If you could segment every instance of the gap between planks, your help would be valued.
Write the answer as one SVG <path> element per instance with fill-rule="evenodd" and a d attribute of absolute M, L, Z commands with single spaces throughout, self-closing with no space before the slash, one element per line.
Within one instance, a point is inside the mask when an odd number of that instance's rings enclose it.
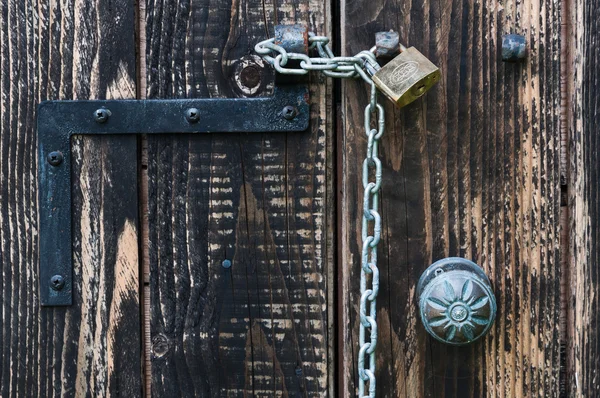
<path fill-rule="evenodd" d="M 569 239 L 570 233 L 569 228 L 570 220 L 568 199 L 570 182 L 569 177 L 569 127 L 573 119 L 572 108 L 569 101 L 573 96 L 574 86 L 571 77 L 574 72 L 573 67 L 574 63 L 572 47 L 576 44 L 576 37 L 574 36 L 572 19 L 573 13 L 571 7 L 573 3 L 571 0 L 563 0 L 563 17 L 560 27 L 560 55 L 561 59 L 560 88 L 561 93 L 560 120 L 560 184 L 561 188 L 560 209 L 560 273 L 561 277 L 560 286 L 560 296 L 561 300 L 560 309 L 560 397 L 568 397 L 569 381 L 573 371 L 574 364 L 569 351 L 567 342 L 574 338 L 572 328 L 568 327 L 571 323 L 571 316 L 569 312 L 568 299 L 572 296 L 571 292 L 569 264 Z"/>
<path fill-rule="evenodd" d="M 140 291 L 142 305 L 140 309 L 143 329 L 141 333 L 143 337 L 143 344 L 142 351 L 144 356 L 142 360 L 143 384 L 144 388 L 143 395 L 147 397 L 151 397 L 151 343 L 150 310 L 149 265 L 149 246 L 148 203 L 148 153 L 147 136 L 143 133 L 141 140 L 139 179 L 140 231 L 141 239 L 140 246 L 141 270 L 142 280 L 140 284 Z M 145 0 L 137 0 L 135 8 L 137 14 L 136 18 L 137 84 L 137 99 L 146 99 L 146 84 L 147 80 L 146 71 L 146 5 Z"/>

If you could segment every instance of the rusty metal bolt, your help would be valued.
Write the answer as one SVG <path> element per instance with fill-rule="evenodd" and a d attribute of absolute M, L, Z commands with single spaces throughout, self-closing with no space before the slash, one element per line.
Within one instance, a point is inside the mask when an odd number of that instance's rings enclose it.
<path fill-rule="evenodd" d="M 507 35 L 503 35 L 502 40 L 502 60 L 505 62 L 519 62 L 527 57 L 527 51 L 526 40 L 523 35 L 513 34 L 509 34 Z"/>
<path fill-rule="evenodd" d="M 399 41 L 399 33 L 391 30 L 384 32 L 377 32 L 376 37 L 375 56 L 378 58 L 392 58 L 399 54 L 401 47 Z"/>
<path fill-rule="evenodd" d="M 289 52 L 308 54 L 308 49 L 309 45 L 308 38 L 308 28 L 302 25 L 297 24 L 295 25 L 275 25 L 275 37 L 274 44 L 279 45 Z"/>

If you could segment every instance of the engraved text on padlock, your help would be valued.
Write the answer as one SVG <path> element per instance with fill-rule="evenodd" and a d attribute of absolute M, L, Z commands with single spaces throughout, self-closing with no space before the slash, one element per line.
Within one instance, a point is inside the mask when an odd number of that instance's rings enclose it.
<path fill-rule="evenodd" d="M 439 81 L 440 77 L 440 71 L 438 67 L 417 50 L 413 47 L 404 50 L 390 62 L 384 66 L 373 75 L 372 79 L 379 89 L 382 92 L 398 106 L 402 107 L 412 102 L 416 99 L 420 97 Z"/>

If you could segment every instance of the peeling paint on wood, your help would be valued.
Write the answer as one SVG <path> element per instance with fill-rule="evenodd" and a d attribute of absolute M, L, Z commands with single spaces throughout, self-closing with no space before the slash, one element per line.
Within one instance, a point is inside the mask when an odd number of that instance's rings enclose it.
<path fill-rule="evenodd" d="M 598 324 L 600 318 L 598 286 L 598 269 L 600 249 L 598 244 L 599 234 L 599 182 L 600 158 L 598 154 L 599 136 L 597 95 L 598 85 L 598 63 L 599 59 L 597 1 L 571 0 L 568 14 L 563 18 L 567 31 L 567 46 L 569 50 L 567 61 L 568 85 L 567 97 L 569 101 L 568 122 L 569 145 L 568 150 L 568 213 L 569 217 L 568 256 L 569 279 L 567 325 L 568 340 L 567 355 L 567 380 L 566 385 L 568 396 L 593 397 L 600 395 L 600 385 L 598 374 L 600 363 Z"/>

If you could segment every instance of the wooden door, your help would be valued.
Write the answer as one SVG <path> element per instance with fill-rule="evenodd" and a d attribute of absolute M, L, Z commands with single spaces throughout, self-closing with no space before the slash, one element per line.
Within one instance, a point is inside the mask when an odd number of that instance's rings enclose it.
<path fill-rule="evenodd" d="M 1 160 L 0 177 L 0 260 L 2 267 L 0 290 L 0 396 L 289 396 L 333 396 L 333 298 L 334 212 L 330 81 L 318 78 L 311 82 L 311 127 L 304 133 L 195 135 L 76 137 L 73 141 L 73 201 L 74 305 L 61 308 L 39 307 L 37 259 L 48 254 L 38 252 L 37 179 L 36 138 L 36 105 L 46 99 L 233 97 L 269 95 L 273 92 L 273 71 L 253 52 L 254 44 L 272 34 L 275 23 L 304 23 L 314 31 L 331 34 L 329 3 L 296 1 L 268 4 L 252 1 L 219 2 L 175 0 L 136 2 L 132 0 L 11 0 L 0 3 Z"/>
<path fill-rule="evenodd" d="M 382 152 L 384 178 L 380 205 L 384 228 L 380 248 L 381 288 L 378 302 L 377 397 L 594 397 L 598 395 L 598 259 L 597 234 L 598 204 L 596 88 L 598 51 L 596 0 L 502 0 L 315 1 L 91 0 L 2 0 L 0 8 L 0 397 L 91 396 L 222 397 L 351 397 L 356 396 L 361 190 L 360 168 L 366 145 L 362 119 L 369 90 L 361 80 L 335 81 L 315 73 L 310 77 L 311 123 L 307 132 L 144 136 L 75 136 L 72 142 L 74 297 L 70 307 L 40 307 L 39 302 L 39 251 L 37 170 L 36 105 L 46 99 L 237 97 L 269 95 L 274 87 L 273 72 L 253 51 L 254 44 L 273 34 L 274 24 L 302 23 L 318 34 L 332 36 L 335 53 L 350 55 L 373 46 L 375 32 L 396 29 L 405 45 L 415 46 L 442 69 L 442 80 L 423 98 L 400 110 L 383 100 L 387 117 Z M 490 278 L 498 303 L 498 317 L 488 337 L 461 349 L 440 344 L 427 335 L 418 318 L 415 287 L 422 271 L 434 261 L 447 256 L 463 256 L 480 264 Z M 529 54 L 524 63 L 510 64 L 501 61 L 501 36 L 517 32 L 527 37 Z"/>
<path fill-rule="evenodd" d="M 407 45 L 417 47 L 442 69 L 442 80 L 422 99 L 400 110 L 386 103 L 386 131 L 382 142 L 383 184 L 380 206 L 384 228 L 379 256 L 381 280 L 377 314 L 379 323 L 377 392 L 380 397 L 461 397 L 598 396 L 594 375 L 598 365 L 597 342 L 596 269 L 597 154 L 595 104 L 596 15 L 591 2 L 440 0 L 391 2 L 375 0 L 367 3 L 346 1 L 341 9 L 342 49 L 348 55 L 370 46 L 375 32 L 396 29 Z M 345 265 L 339 289 L 341 351 L 339 388 L 342 396 L 354 396 L 358 376 L 355 362 L 358 344 L 358 300 L 360 265 L 360 223 L 362 196 L 360 157 L 365 154 L 366 136 L 362 128 L 362 111 L 368 99 L 368 89 L 359 82 L 344 82 L 342 91 L 343 133 L 338 146 L 341 159 L 341 264 Z M 456 348 L 436 342 L 421 326 L 415 289 L 421 273 L 434 261 L 449 256 L 463 256 L 480 264 L 490 278 L 498 304 L 497 320 L 487 337 L 469 346 Z M 527 38 L 529 55 L 523 63 L 506 63 L 501 60 L 502 34 L 519 33 Z"/>

